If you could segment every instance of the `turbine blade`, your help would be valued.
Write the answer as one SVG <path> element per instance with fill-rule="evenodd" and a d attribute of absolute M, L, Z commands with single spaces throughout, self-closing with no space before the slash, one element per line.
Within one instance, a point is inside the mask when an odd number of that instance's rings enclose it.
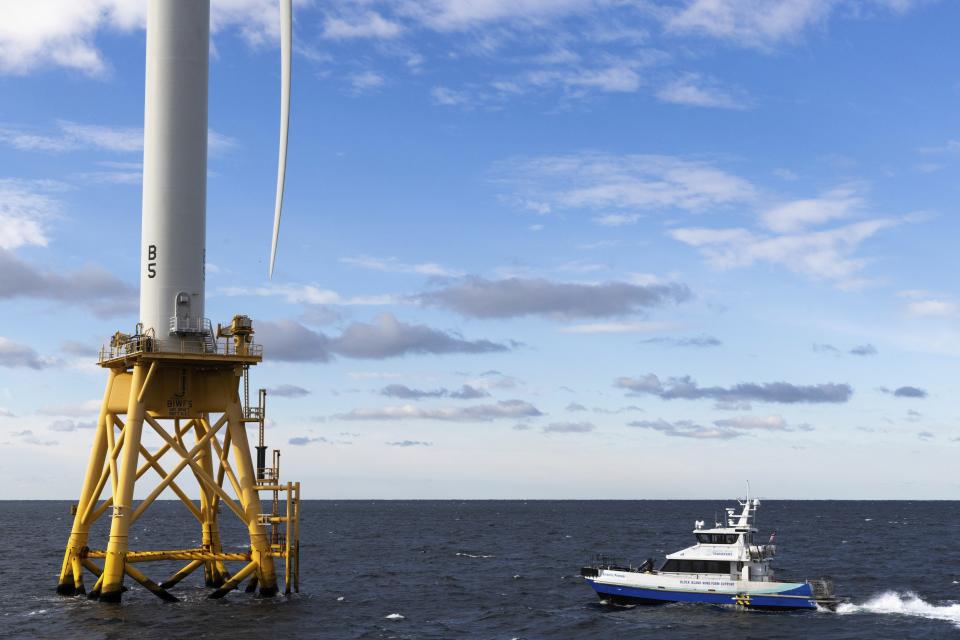
<path fill-rule="evenodd" d="M 291 76 L 292 38 L 292 0 L 279 0 L 280 12 L 281 75 L 280 131 L 278 167 L 274 219 L 269 270 L 269 277 L 272 279 L 275 264 L 283 202 L 289 125 Z"/>

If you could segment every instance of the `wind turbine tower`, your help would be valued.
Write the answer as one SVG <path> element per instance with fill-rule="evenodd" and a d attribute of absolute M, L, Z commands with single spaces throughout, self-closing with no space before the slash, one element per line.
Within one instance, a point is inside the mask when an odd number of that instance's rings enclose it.
<path fill-rule="evenodd" d="M 274 452 L 274 467 L 267 467 L 263 436 L 265 393 L 260 391 L 258 406 L 249 406 L 248 369 L 262 360 L 262 348 L 253 341 L 253 323 L 247 315 L 236 315 L 228 325 L 214 327 L 204 315 L 210 1 L 206 0 L 148 0 L 140 290 L 140 321 L 132 334 L 117 332 L 98 358 L 108 377 L 85 475 L 59 577 L 57 592 L 63 595 L 85 594 L 84 568 L 96 577 L 89 596 L 104 602 L 120 602 L 126 575 L 165 600 L 177 600 L 168 590 L 202 566 L 206 585 L 215 589 L 209 597 L 221 597 L 248 579 L 247 589 L 270 597 L 278 592 L 278 566 L 282 561 L 285 592 L 299 588 L 299 483 L 279 483 L 279 453 Z M 197 521 L 201 543 L 197 548 L 148 550 L 131 547 L 131 528 L 165 490 L 174 493 Z M 289 109 L 292 31 L 291 0 L 280 0 L 281 88 L 280 149 L 269 275 L 273 275 L 283 194 Z M 249 532 L 250 547 L 245 551 L 225 551 L 221 545 L 218 518 L 222 511 L 231 511 Z M 158 585 L 140 570 L 144 562 L 161 560 L 187 563 Z M 109 537 L 100 548 L 90 546 L 91 525 L 109 514 Z M 177 481 L 188 467 L 199 488 L 199 500 L 191 499 Z M 259 425 L 256 466 L 252 458 L 246 427 Z M 163 443 L 158 450 L 147 450 L 143 431 L 155 431 Z M 149 483 L 148 471 L 160 476 L 141 500 L 134 502 L 135 489 Z M 273 492 L 272 513 L 262 513 L 260 491 Z M 233 573 L 228 563 L 240 563 Z M 110 497 L 101 497 L 109 485 Z"/>

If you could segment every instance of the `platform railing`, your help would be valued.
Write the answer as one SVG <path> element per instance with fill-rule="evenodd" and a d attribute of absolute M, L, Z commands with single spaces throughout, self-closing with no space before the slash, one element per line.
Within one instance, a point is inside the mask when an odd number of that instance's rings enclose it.
<path fill-rule="evenodd" d="M 210 328 L 210 321 L 204 318 L 205 334 L 174 336 L 162 340 L 146 335 L 135 335 L 122 342 L 103 345 L 99 353 L 99 364 L 106 362 L 143 353 L 202 354 L 228 355 L 246 355 L 262 357 L 263 346 L 254 342 L 246 345 L 245 353 L 240 353 L 234 341 L 230 339 L 216 339 Z"/>

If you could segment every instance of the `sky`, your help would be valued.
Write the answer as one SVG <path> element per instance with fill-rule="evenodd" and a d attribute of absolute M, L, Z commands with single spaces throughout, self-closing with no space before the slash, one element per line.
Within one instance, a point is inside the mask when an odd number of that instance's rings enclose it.
<path fill-rule="evenodd" d="M 266 278 L 276 173 L 279 87 L 278 11 L 272 0 L 212 0 L 206 311 L 215 324 L 241 312 L 251 316 L 265 359 L 252 373 L 252 386 L 268 388 L 268 446 L 282 448 L 282 474 L 303 483 L 305 498 L 728 498 L 751 490 L 765 498 L 954 499 L 960 483 L 953 471 L 960 446 L 960 409 L 954 402 L 960 351 L 960 295 L 955 282 L 960 153 L 960 3 L 930 0 L 298 0 L 294 6 L 294 68 L 286 201 L 275 276 Z M 137 323 L 145 33 L 144 0 L 0 0 L 0 412 L 0 439 L 5 449 L 0 498 L 76 498 L 106 377 L 96 362 L 100 344 Z"/>

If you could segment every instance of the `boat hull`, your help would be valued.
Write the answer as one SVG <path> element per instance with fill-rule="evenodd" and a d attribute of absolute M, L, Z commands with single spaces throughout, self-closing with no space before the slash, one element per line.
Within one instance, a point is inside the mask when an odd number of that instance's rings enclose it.
<path fill-rule="evenodd" d="M 651 605 L 681 602 L 739 606 L 744 608 L 774 610 L 812 610 L 817 608 L 817 600 L 807 594 L 775 593 L 739 593 L 677 590 L 661 588 L 647 588 L 635 586 L 621 585 L 589 579 L 586 579 L 601 599 L 616 604 L 640 604 Z"/>

